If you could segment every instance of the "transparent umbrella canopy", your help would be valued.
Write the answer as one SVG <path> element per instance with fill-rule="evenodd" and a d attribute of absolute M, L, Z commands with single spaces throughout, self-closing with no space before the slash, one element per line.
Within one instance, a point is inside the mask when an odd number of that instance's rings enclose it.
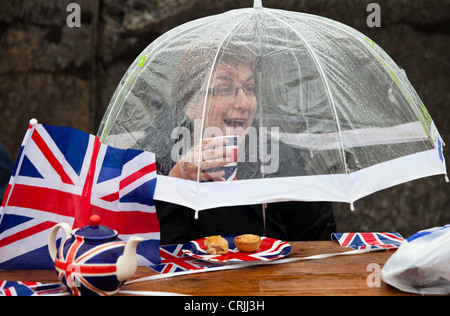
<path fill-rule="evenodd" d="M 167 32 L 150 44 L 131 65 L 114 93 L 98 132 L 102 142 L 116 147 L 148 150 L 156 154 L 159 176 L 154 198 L 190 207 L 198 211 L 214 207 L 286 201 L 327 201 L 352 202 L 376 191 L 422 177 L 447 173 L 442 150 L 444 143 L 428 112 L 402 69 L 372 40 L 349 26 L 319 16 L 262 7 L 261 1 L 255 1 L 254 7 L 234 10 L 186 23 Z M 235 181 L 204 181 L 202 165 L 204 161 L 205 139 L 226 134 L 238 134 L 237 175 Z M 185 159 L 189 152 L 192 164 L 197 164 L 196 177 L 173 176 L 172 169 Z"/>

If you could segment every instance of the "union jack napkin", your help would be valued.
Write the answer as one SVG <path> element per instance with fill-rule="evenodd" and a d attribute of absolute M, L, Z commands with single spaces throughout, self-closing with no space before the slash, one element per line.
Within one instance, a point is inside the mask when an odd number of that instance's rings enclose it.
<path fill-rule="evenodd" d="M 150 266 L 149 267 L 155 271 L 162 274 L 178 272 L 190 271 L 199 270 L 205 270 L 217 268 L 222 267 L 220 266 L 209 263 L 196 259 L 184 254 L 182 251 L 183 244 L 175 244 L 173 245 L 161 246 L 160 248 L 161 264 Z"/>
<path fill-rule="evenodd" d="M 356 232 L 358 233 L 333 233 L 331 237 L 333 241 L 338 241 L 342 247 L 348 247 L 359 250 L 364 249 L 393 249 L 398 248 L 404 239 L 399 233 L 384 232 L 366 233 Z"/>
<path fill-rule="evenodd" d="M 31 296 L 50 295 L 59 294 L 63 293 L 66 289 L 61 283 L 49 283 L 33 282 L 11 281 L 0 281 L 0 296 Z"/>

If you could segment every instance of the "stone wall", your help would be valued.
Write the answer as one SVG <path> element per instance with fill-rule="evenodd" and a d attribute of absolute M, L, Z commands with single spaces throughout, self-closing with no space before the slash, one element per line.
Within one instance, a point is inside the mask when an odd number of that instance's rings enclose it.
<path fill-rule="evenodd" d="M 101 118 L 120 79 L 133 60 L 149 43 L 168 30 L 184 22 L 236 8 L 252 6 L 253 0 L 76 0 L 3 0 L 0 7 L 0 141 L 15 160 L 30 117 L 36 117 L 41 123 L 69 126 L 95 134 Z M 299 11 L 323 16 L 337 20 L 358 29 L 379 44 L 407 73 L 411 82 L 421 96 L 445 141 L 450 139 L 449 112 L 450 94 L 450 1 L 444 0 L 263 0 L 264 7 Z M 450 223 L 450 213 L 448 208 L 450 187 L 445 182 L 443 176 L 436 176 L 408 183 L 376 193 L 355 203 L 356 211 L 351 213 L 348 205 L 335 203 L 335 212 L 340 231 L 398 231 L 406 236 L 420 229 Z M 370 28 L 366 25 L 367 5 L 373 1 L 381 6 L 381 28 Z M 69 14 L 66 10 L 68 3 L 79 3 L 81 10 L 81 27 L 67 27 L 66 20 Z M 450 156 L 446 150 L 447 161 Z"/>

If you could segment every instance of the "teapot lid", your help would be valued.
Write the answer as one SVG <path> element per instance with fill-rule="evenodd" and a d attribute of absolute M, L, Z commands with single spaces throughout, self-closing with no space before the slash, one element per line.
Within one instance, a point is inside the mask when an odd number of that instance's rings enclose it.
<path fill-rule="evenodd" d="M 112 239 L 117 237 L 118 233 L 114 230 L 106 226 L 100 225 L 101 218 L 97 215 L 92 215 L 89 219 L 89 225 L 78 229 L 75 234 L 75 235 L 84 237 L 90 239 Z"/>

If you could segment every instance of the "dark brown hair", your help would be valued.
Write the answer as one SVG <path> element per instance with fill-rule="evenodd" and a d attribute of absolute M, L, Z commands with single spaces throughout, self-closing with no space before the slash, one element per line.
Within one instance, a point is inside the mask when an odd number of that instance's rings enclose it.
<path fill-rule="evenodd" d="M 172 101 L 176 108 L 183 108 L 194 96 L 201 88 L 206 77 L 217 64 L 224 63 L 235 65 L 243 64 L 249 67 L 256 74 L 256 60 L 255 56 L 249 49 L 242 45 L 230 44 L 220 46 L 212 44 L 199 44 L 186 51 L 181 58 L 179 64 L 172 88 Z"/>

